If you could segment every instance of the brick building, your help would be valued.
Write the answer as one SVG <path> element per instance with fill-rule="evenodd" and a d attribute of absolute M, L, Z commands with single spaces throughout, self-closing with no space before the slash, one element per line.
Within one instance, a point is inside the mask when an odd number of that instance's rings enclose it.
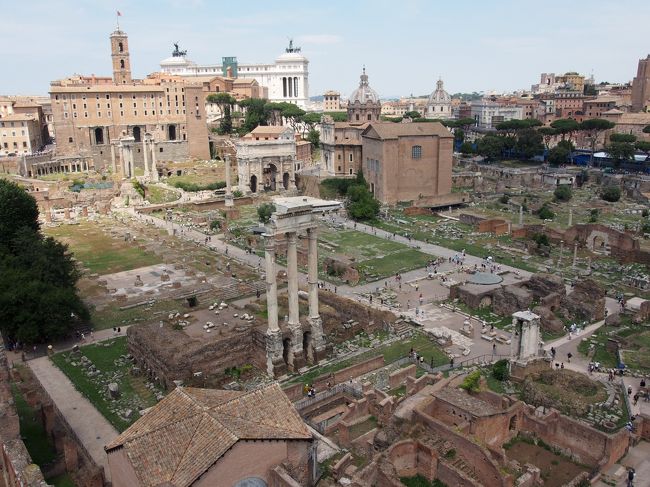
<path fill-rule="evenodd" d="M 435 205 L 443 197 L 450 195 L 452 182 L 451 174 L 452 170 L 453 135 L 441 123 L 373 123 L 362 132 L 363 156 L 363 172 L 373 194 L 380 202 L 391 205 L 401 201 L 412 201 L 418 206 Z"/>
<path fill-rule="evenodd" d="M 178 387 L 106 447 L 113 487 L 173 486 L 177 487 L 225 485 L 239 487 L 313 485 L 316 457 L 312 435 L 277 383 L 249 392 Z"/>
<path fill-rule="evenodd" d="M 638 65 L 637 76 L 633 78 L 632 87 L 632 112 L 638 112 L 647 111 L 650 104 L 650 54 L 644 59 L 640 59 Z"/>
<path fill-rule="evenodd" d="M 153 74 L 142 80 L 132 79 L 127 34 L 119 29 L 110 35 L 113 78 L 76 76 L 51 82 L 50 91 L 53 117 L 57 140 L 57 156 L 84 156 L 92 158 L 96 170 L 110 165 L 112 155 L 111 144 L 118 141 L 120 137 L 129 136 L 135 139 L 135 152 L 140 154 L 145 133 L 152 134 L 154 143 L 164 143 L 156 147 L 159 160 L 193 157 L 205 159 L 210 158 L 205 111 L 205 95 L 201 83 L 191 84 L 176 75 Z"/>
<path fill-rule="evenodd" d="M 41 105 L 30 98 L 24 97 L 0 97 L 0 157 L 14 155 L 18 156 L 29 155 L 40 151 L 49 139 L 47 121 Z"/>
<path fill-rule="evenodd" d="M 362 139 L 361 135 L 370 123 L 363 123 L 335 122 L 329 117 L 325 117 L 321 125 L 321 146 L 322 162 L 325 169 L 329 174 L 337 176 L 347 176 L 356 175 L 361 168 L 362 162 Z"/>

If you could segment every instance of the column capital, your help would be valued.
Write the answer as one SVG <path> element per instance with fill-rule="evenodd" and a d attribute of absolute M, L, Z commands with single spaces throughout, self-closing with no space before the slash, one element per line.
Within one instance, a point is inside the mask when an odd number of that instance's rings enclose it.
<path fill-rule="evenodd" d="M 266 251 L 273 252 L 275 251 L 275 235 L 265 234 L 263 235 L 264 239 L 264 248 Z"/>
<path fill-rule="evenodd" d="M 297 244 L 297 232 L 286 232 L 286 236 L 287 238 L 288 244 L 295 245 Z"/>

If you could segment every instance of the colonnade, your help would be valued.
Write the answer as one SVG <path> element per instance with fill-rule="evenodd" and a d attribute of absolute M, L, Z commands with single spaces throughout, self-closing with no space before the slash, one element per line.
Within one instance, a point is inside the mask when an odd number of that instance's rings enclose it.
<path fill-rule="evenodd" d="M 298 237 L 297 232 L 286 232 L 287 244 L 287 272 L 289 313 L 287 325 L 289 330 L 289 339 L 284 339 L 278 323 L 277 278 L 275 243 L 275 235 L 265 234 L 266 292 L 268 316 L 268 326 L 266 339 L 267 357 L 267 371 L 270 376 L 275 376 L 278 369 L 286 367 L 292 371 L 300 367 L 306 354 L 306 361 L 312 363 L 316 361 L 319 353 L 325 351 L 325 342 L 322 326 L 322 321 L 319 313 L 318 284 L 317 226 L 307 228 L 308 247 L 309 331 L 303 333 L 299 313 L 297 243 Z M 307 350 L 302 349 L 307 346 Z"/>

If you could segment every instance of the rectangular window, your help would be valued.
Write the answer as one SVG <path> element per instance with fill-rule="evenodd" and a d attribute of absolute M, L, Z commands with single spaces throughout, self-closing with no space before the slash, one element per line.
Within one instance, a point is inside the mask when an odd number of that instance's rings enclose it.
<path fill-rule="evenodd" d="M 418 145 L 414 145 L 416 146 L 412 146 L 412 158 L 415 159 L 420 159 L 422 154 L 422 147 Z"/>
<path fill-rule="evenodd" d="M 110 95 L 108 94 L 106 94 L 105 97 L 108 101 L 110 99 Z"/>

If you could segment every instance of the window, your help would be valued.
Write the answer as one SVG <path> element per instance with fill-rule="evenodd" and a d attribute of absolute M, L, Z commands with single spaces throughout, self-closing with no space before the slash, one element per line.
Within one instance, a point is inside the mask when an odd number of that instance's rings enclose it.
<path fill-rule="evenodd" d="M 353 154 L 350 153 L 349 156 L 349 162 L 353 162 Z"/>
<path fill-rule="evenodd" d="M 422 147 L 418 145 L 414 145 L 416 146 L 412 146 L 412 159 L 420 159 L 422 155 Z"/>
<path fill-rule="evenodd" d="M 68 140 L 69 143 L 72 143 L 73 142 L 73 138 L 71 137 L 69 137 Z"/>

